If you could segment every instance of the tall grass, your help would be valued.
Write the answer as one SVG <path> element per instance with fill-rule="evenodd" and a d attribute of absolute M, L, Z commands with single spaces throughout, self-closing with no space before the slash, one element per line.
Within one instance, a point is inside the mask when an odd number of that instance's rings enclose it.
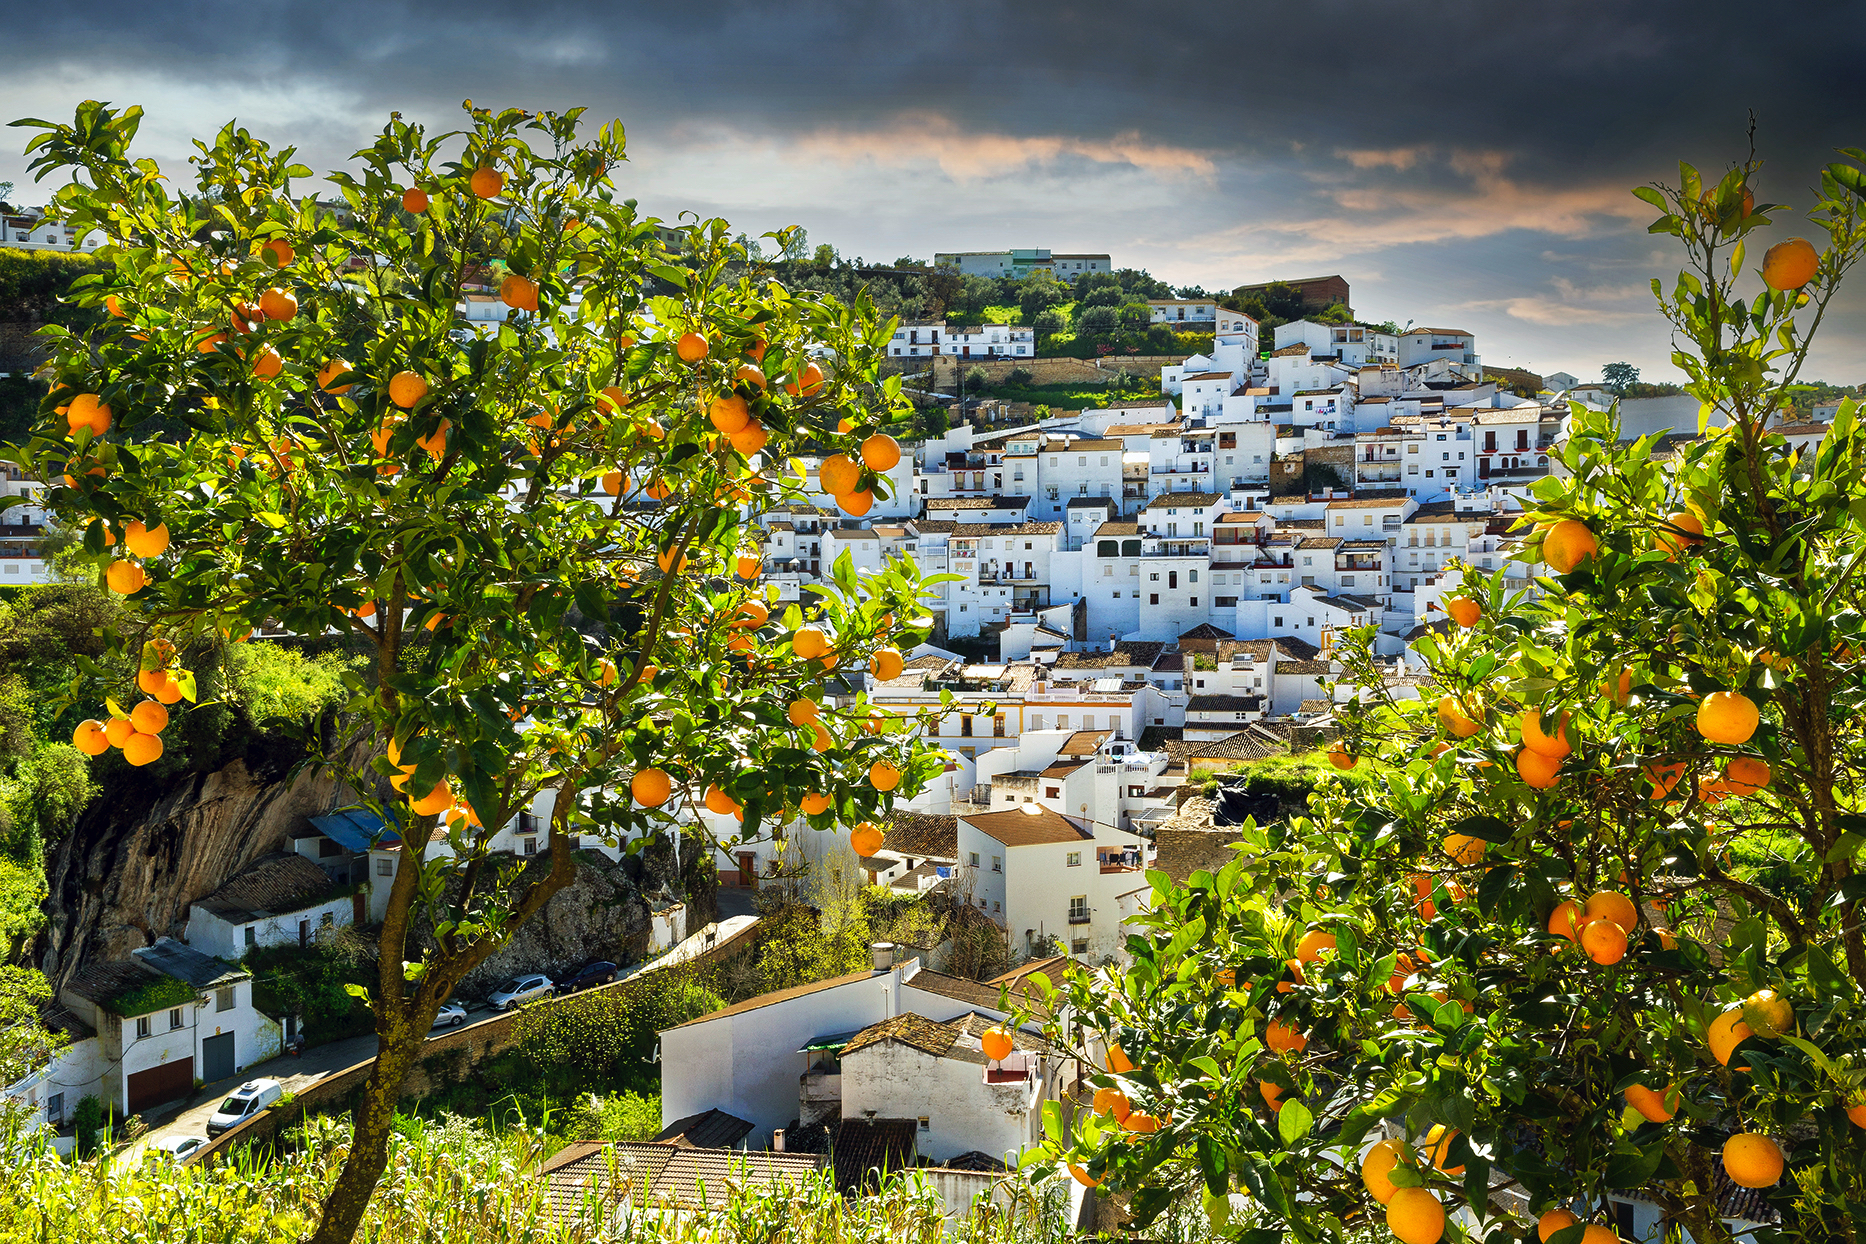
<path fill-rule="evenodd" d="M 383 1177 L 357 1237 L 359 1244 L 830 1244 L 1056 1244 L 1075 1238 L 1067 1219 L 1068 1184 L 1057 1178 L 1037 1187 L 1009 1175 L 993 1200 L 948 1223 L 940 1194 L 923 1173 L 912 1170 L 887 1177 L 878 1194 L 851 1199 L 839 1196 L 827 1171 L 796 1186 L 744 1186 L 734 1179 L 709 1192 L 706 1212 L 627 1202 L 619 1207 L 590 1198 L 567 1216 L 552 1213 L 536 1170 L 557 1143 L 530 1126 L 491 1129 L 479 1121 L 451 1117 L 398 1128 Z M 19 1112 L 0 1110 L 0 1244 L 297 1244 L 310 1230 L 344 1156 L 349 1130 L 339 1117 L 311 1117 L 279 1151 L 255 1146 L 205 1166 L 177 1167 L 158 1158 L 63 1160 L 53 1152 L 43 1131 L 26 1131 Z M 1206 1235 L 1177 1223 L 1153 1238 L 1191 1241 Z"/>

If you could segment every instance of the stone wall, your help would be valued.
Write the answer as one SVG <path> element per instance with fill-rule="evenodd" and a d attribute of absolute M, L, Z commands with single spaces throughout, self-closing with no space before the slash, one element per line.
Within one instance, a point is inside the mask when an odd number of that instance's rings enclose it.
<path fill-rule="evenodd" d="M 402 1086 L 401 1096 L 421 1096 L 465 1079 L 475 1066 L 514 1046 L 518 1040 L 518 1011 L 512 1011 L 427 1038 L 418 1061 Z M 331 1073 L 296 1094 L 289 1103 L 269 1109 L 224 1134 L 197 1152 L 196 1161 L 225 1156 L 234 1145 L 269 1140 L 308 1114 L 340 1113 L 351 1108 L 373 1069 L 375 1057 Z M 681 966 L 717 963 L 754 947 L 762 927 L 754 922 L 712 948 L 686 960 Z M 635 988 L 645 974 L 640 974 L 584 993 Z M 546 1007 L 558 1005 L 561 999 L 551 998 L 534 1005 Z"/>
<path fill-rule="evenodd" d="M 1013 369 L 1022 368 L 1031 372 L 1035 385 L 1071 383 L 1106 384 L 1112 381 L 1116 372 L 1124 370 L 1134 374 L 1157 379 L 1162 368 L 1182 363 L 1187 355 L 1128 356 L 1124 355 L 1093 359 L 1061 357 L 993 359 L 942 354 L 928 359 L 889 358 L 887 368 L 899 372 L 922 371 L 931 362 L 934 372 L 932 388 L 956 389 L 961 368 L 982 367 L 993 383 L 1001 382 Z"/>

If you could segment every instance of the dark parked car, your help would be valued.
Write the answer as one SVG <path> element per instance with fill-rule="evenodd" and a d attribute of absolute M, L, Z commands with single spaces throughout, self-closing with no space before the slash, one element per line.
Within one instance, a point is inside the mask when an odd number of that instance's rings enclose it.
<path fill-rule="evenodd" d="M 615 963 L 604 961 L 596 961 L 585 965 L 557 984 L 559 994 L 572 993 L 594 986 L 611 983 L 616 979 L 618 969 Z"/>

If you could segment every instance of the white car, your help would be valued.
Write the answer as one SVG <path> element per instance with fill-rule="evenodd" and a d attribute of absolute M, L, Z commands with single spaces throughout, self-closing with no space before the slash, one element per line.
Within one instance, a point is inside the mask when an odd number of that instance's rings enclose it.
<path fill-rule="evenodd" d="M 208 1139 L 203 1136 L 166 1136 L 152 1143 L 148 1152 L 178 1164 L 185 1162 L 208 1144 Z"/>
<path fill-rule="evenodd" d="M 467 1012 L 463 1004 L 457 1001 L 449 1001 L 441 1006 L 430 1029 L 455 1028 L 466 1022 Z"/>
<path fill-rule="evenodd" d="M 282 1084 L 277 1079 L 256 1079 L 243 1084 L 223 1102 L 207 1123 L 206 1130 L 209 1137 L 216 1137 L 253 1117 L 278 1100 L 283 1094 Z"/>
<path fill-rule="evenodd" d="M 555 986 L 550 978 L 541 974 L 524 974 L 507 981 L 489 995 L 488 1002 L 496 1011 L 507 1011 L 539 998 L 547 996 L 554 992 Z"/>

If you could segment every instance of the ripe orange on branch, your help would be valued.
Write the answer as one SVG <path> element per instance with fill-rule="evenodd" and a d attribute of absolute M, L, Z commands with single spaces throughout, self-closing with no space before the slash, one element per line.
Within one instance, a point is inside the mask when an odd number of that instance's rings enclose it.
<path fill-rule="evenodd" d="M 1593 532 L 1582 522 L 1572 519 L 1563 519 L 1554 524 L 1544 536 L 1543 557 L 1558 574 L 1567 574 L 1598 552 L 1598 542 Z"/>
<path fill-rule="evenodd" d="M 1758 727 L 1760 718 L 1758 706 L 1739 691 L 1720 691 L 1707 694 L 1700 703 L 1696 718 L 1697 730 L 1709 742 L 1736 745 L 1748 742 Z"/>
<path fill-rule="evenodd" d="M 1795 237 L 1773 245 L 1765 253 L 1762 269 L 1763 280 L 1772 288 L 1778 290 L 1798 290 L 1814 279 L 1818 272 L 1820 256 L 1815 247 L 1804 238 Z"/>

